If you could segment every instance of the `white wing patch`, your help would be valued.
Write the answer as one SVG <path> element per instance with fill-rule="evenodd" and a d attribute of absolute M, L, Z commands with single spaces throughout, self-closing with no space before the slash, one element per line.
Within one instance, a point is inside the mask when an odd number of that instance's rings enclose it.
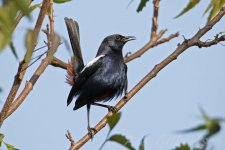
<path fill-rule="evenodd" d="M 82 72 L 87 68 L 91 66 L 97 62 L 97 61 L 103 57 L 105 57 L 105 55 L 101 55 L 97 57 L 92 60 L 83 68 L 81 72 Z"/>

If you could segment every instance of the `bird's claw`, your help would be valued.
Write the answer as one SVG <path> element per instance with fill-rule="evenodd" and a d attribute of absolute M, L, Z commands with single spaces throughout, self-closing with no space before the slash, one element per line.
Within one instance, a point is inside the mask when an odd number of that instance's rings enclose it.
<path fill-rule="evenodd" d="M 110 106 L 108 107 L 108 111 L 111 111 L 113 113 L 117 113 L 118 111 L 118 109 L 116 107 Z"/>
<path fill-rule="evenodd" d="M 127 97 L 128 91 L 125 91 L 124 96 L 125 100 Z"/>
<path fill-rule="evenodd" d="M 93 139 L 94 134 L 98 131 L 94 128 L 92 128 L 88 127 L 88 134 L 91 139 Z"/>

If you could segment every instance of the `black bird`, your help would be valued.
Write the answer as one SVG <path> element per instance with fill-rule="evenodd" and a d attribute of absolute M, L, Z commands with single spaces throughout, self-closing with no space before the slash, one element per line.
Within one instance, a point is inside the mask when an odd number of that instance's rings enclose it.
<path fill-rule="evenodd" d="M 122 51 L 124 45 L 127 42 L 136 38 L 132 36 L 123 36 L 118 34 L 114 34 L 106 37 L 101 44 L 98 50 L 96 57 L 90 62 L 78 73 L 76 78 L 73 84 L 67 100 L 67 106 L 71 103 L 74 97 L 76 97 L 76 101 L 73 109 L 76 110 L 80 108 L 85 105 L 87 105 L 88 130 L 90 133 L 92 128 L 90 128 L 89 118 L 90 110 L 91 105 L 95 105 L 108 108 L 109 111 L 116 111 L 114 107 L 97 103 L 95 103 L 101 101 L 105 102 L 119 96 L 124 92 L 126 93 L 127 89 L 127 67 L 124 61 Z"/>

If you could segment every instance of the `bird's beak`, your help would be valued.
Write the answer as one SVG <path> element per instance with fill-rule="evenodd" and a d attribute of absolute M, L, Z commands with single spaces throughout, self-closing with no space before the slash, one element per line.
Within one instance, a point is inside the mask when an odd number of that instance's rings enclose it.
<path fill-rule="evenodd" d="M 134 36 L 125 36 L 123 39 L 124 42 L 127 42 L 132 40 L 136 40 L 136 37 Z"/>

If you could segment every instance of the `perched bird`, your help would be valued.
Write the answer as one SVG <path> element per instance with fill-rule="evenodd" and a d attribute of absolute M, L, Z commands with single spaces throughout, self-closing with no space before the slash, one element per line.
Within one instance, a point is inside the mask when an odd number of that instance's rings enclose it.
<path fill-rule="evenodd" d="M 90 114 L 90 109 L 91 105 L 95 105 L 108 108 L 109 111 L 117 111 L 114 107 L 98 103 L 96 103 L 101 101 L 105 102 L 119 96 L 125 91 L 126 94 L 128 81 L 127 80 L 127 67 L 124 61 L 123 56 L 122 50 L 124 45 L 129 41 L 136 38 L 132 36 L 123 36 L 118 34 L 114 34 L 106 37 L 101 44 L 98 50 L 96 57 L 85 66 L 83 68 L 77 75 L 74 81 L 67 100 L 67 106 L 71 103 L 74 97 L 76 97 L 75 105 L 73 109 L 76 110 L 86 105 L 87 107 L 88 130 L 91 132 L 92 128 L 90 128 L 89 118 Z"/>

